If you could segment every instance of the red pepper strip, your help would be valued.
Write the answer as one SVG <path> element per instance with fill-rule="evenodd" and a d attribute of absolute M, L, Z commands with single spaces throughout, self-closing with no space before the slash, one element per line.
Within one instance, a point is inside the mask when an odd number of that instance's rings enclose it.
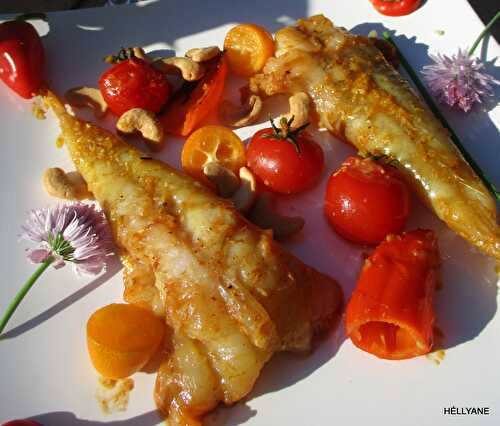
<path fill-rule="evenodd" d="M 170 102 L 166 111 L 160 118 L 166 132 L 180 136 L 186 136 L 195 130 L 204 119 L 208 116 L 210 112 L 216 110 L 221 100 L 227 74 L 227 64 L 224 55 L 221 55 L 219 59 L 214 60 L 211 64 L 207 64 L 207 71 L 204 77 L 198 81 L 186 99 L 186 93 L 180 93 Z"/>
<path fill-rule="evenodd" d="M 417 9 L 421 5 L 421 0 L 370 0 L 376 10 L 380 13 L 384 15 L 391 16 L 402 16 L 407 15 L 411 13 Z"/>
<path fill-rule="evenodd" d="M 433 300 L 440 261 L 437 242 L 434 232 L 429 230 L 417 230 L 398 236 L 390 236 L 376 248 L 373 254 L 365 262 L 356 287 L 346 310 L 346 333 L 357 347 L 380 358 L 395 360 L 410 358 L 429 353 L 433 344 L 433 326 L 435 318 L 433 307 Z"/>

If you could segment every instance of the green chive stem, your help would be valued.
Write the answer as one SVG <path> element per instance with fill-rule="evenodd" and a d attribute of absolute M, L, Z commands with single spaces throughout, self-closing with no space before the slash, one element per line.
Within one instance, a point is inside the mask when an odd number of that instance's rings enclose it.
<path fill-rule="evenodd" d="M 461 142 L 457 135 L 448 123 L 446 119 L 440 111 L 435 102 L 413 69 L 397 46 L 392 39 L 388 31 L 382 33 L 384 39 L 391 43 L 395 48 L 398 54 L 401 63 L 403 67 L 415 84 L 431 110 L 449 132 L 452 140 L 455 145 L 477 175 L 479 176 L 483 183 L 493 195 L 497 201 L 500 201 L 500 194 L 493 184 L 493 183 L 489 181 L 480 167 L 468 152 Z"/>
<path fill-rule="evenodd" d="M 486 34 L 491 28 L 495 23 L 500 16 L 500 9 L 496 14 L 489 22 L 477 38 L 470 49 L 469 48 L 468 56 L 472 56 L 472 55 L 479 44 Z"/>
<path fill-rule="evenodd" d="M 22 287 L 18 292 L 10 304 L 0 321 L 0 336 L 3 331 L 9 320 L 21 302 L 28 292 L 32 287 L 37 280 L 48 267 L 54 261 L 54 257 L 50 257 L 42 263 L 40 265 Z"/>

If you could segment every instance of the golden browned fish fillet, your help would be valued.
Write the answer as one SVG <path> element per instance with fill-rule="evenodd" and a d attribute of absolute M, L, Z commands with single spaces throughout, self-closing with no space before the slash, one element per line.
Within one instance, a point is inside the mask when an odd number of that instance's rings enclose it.
<path fill-rule="evenodd" d="M 156 382 L 155 397 L 158 407 L 166 414 L 171 425 L 198 425 L 202 416 L 221 402 L 229 404 L 239 400 L 250 392 L 263 366 L 275 352 L 280 350 L 299 351 L 309 350 L 314 330 L 329 325 L 340 308 L 342 300 L 341 290 L 334 280 L 305 265 L 274 242 L 270 233 L 260 230 L 247 221 L 227 202 L 220 199 L 198 182 L 158 161 L 141 158 L 141 153 L 111 133 L 69 115 L 55 97 L 49 93 L 46 99 L 58 116 L 64 140 L 73 161 L 109 218 L 117 244 L 122 251 L 125 267 L 126 300 L 146 306 L 165 318 L 172 330 L 170 355 L 160 368 Z"/>
<path fill-rule="evenodd" d="M 382 154 L 398 161 L 401 169 L 424 200 L 449 227 L 487 254 L 500 260 L 500 232 L 496 219 L 496 207 L 493 198 L 450 140 L 449 134 L 392 66 L 386 61 L 381 53 L 367 38 L 351 34 L 343 29 L 334 27 L 330 20 L 321 15 L 298 21 L 296 26 L 287 27 L 277 32 L 275 57 L 268 60 L 262 72 L 251 79 L 250 86 L 252 91 L 267 95 L 302 92 L 308 93 L 314 104 L 320 126 L 325 127 L 337 136 L 351 143 L 363 153 Z"/>

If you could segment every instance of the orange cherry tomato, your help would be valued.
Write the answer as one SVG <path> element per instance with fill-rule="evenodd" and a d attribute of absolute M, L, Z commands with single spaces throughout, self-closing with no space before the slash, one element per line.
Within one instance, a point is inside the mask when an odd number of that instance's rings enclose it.
<path fill-rule="evenodd" d="M 210 162 L 216 162 L 238 175 L 240 167 L 245 166 L 246 160 L 244 144 L 238 136 L 231 130 L 223 126 L 209 125 L 200 128 L 191 134 L 184 144 L 181 156 L 181 161 L 184 171 L 200 181 L 208 182 L 203 172 L 204 165 Z"/>
<path fill-rule="evenodd" d="M 207 71 L 204 77 L 198 82 L 188 84 L 184 91 L 182 88 L 175 96 L 169 104 L 167 109 L 160 119 L 166 132 L 179 136 L 187 136 L 196 129 L 211 111 L 217 110 L 219 104 L 221 100 L 227 74 L 227 63 L 224 54 L 206 64 Z"/>
<path fill-rule="evenodd" d="M 224 46 L 230 68 L 233 73 L 243 77 L 249 77 L 260 71 L 264 66 L 267 60 L 274 54 L 275 48 L 274 41 L 270 33 L 262 27 L 254 24 L 241 24 L 232 28 L 225 37 Z"/>
<path fill-rule="evenodd" d="M 433 300 L 438 277 L 438 269 L 440 261 L 436 236 L 433 231 L 420 229 L 397 236 L 390 236 L 376 248 L 374 252 L 365 262 L 355 289 L 346 309 L 346 333 L 357 347 L 380 358 L 396 360 L 409 358 L 429 353 L 433 344 L 433 327 L 435 319 Z"/>
<path fill-rule="evenodd" d="M 396 169 L 390 166 L 384 166 L 369 158 L 363 159 L 356 157 L 349 157 L 342 165 L 340 169 L 331 175 L 328 182 L 325 197 L 324 212 L 329 222 L 338 234 L 350 241 L 363 244 L 376 244 L 382 241 L 388 234 L 400 232 L 406 223 L 410 209 L 410 197 L 408 188 Z"/>

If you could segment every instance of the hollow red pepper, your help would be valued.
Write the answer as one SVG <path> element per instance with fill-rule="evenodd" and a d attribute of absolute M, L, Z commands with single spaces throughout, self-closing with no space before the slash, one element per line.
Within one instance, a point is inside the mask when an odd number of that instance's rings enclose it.
<path fill-rule="evenodd" d="M 370 1 L 378 12 L 384 15 L 391 16 L 402 16 L 407 15 L 411 13 L 417 9 L 421 5 L 421 0 L 370 0 Z"/>
<path fill-rule="evenodd" d="M 44 49 L 40 38 L 35 28 L 30 23 L 20 20 L 14 20 L 0 24 L 0 79 L 23 98 L 29 99 L 38 93 L 43 82 Z"/>
<path fill-rule="evenodd" d="M 427 230 L 417 230 L 397 236 L 391 236 L 377 247 L 374 252 L 365 262 L 356 287 L 346 309 L 346 333 L 357 347 L 381 358 L 396 360 L 410 358 L 429 353 L 433 344 L 433 326 L 435 318 L 433 307 L 433 299 L 438 276 L 439 258 L 437 240 L 433 231 Z"/>

